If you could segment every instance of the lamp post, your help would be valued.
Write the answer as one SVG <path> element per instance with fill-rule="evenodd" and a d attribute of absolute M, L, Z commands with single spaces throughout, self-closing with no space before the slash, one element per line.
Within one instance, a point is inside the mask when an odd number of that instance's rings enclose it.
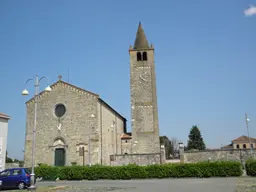
<path fill-rule="evenodd" d="M 249 129 L 248 125 L 250 120 L 247 115 L 247 113 L 245 113 L 246 129 L 247 129 L 248 138 L 250 147 L 251 155 L 253 153 L 252 148 L 251 137 L 250 139 Z"/>
<path fill-rule="evenodd" d="M 29 81 L 34 81 L 35 93 L 34 100 L 35 98 L 34 113 L 34 123 L 33 132 L 32 149 L 32 166 L 31 179 L 31 183 L 29 188 L 27 189 L 32 190 L 33 190 L 36 188 L 35 183 L 35 174 L 34 170 L 35 164 L 35 150 L 36 136 L 36 132 L 37 114 L 37 106 L 39 93 L 39 89 L 40 83 L 42 79 L 47 79 L 48 83 L 48 85 L 45 89 L 46 92 L 50 92 L 52 90 L 50 86 L 49 85 L 49 80 L 46 76 L 45 78 L 44 76 L 39 79 L 38 75 L 37 74 L 35 79 L 29 78 L 25 83 L 25 88 Z M 22 91 L 22 95 L 27 96 L 25 95 L 29 95 L 29 93 L 27 89 L 25 89 Z"/>

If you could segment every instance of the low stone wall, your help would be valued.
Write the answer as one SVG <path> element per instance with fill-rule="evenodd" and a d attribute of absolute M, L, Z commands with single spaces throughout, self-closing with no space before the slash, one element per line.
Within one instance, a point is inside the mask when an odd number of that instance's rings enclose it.
<path fill-rule="evenodd" d="M 180 159 L 166 159 L 165 163 L 167 164 L 180 163 Z"/>
<path fill-rule="evenodd" d="M 143 165 L 158 164 L 163 163 L 162 160 L 160 153 L 156 153 L 158 154 L 132 154 L 118 155 L 114 155 L 110 156 L 111 161 L 110 162 L 111 165 L 114 166 L 118 166 L 132 164 Z"/>
<path fill-rule="evenodd" d="M 250 150 L 232 149 L 230 150 L 214 150 L 200 151 L 186 152 L 186 151 L 182 154 L 184 154 L 183 158 L 185 163 L 189 163 L 205 161 L 220 161 L 218 160 L 227 161 L 238 161 L 242 162 L 246 161 L 249 157 L 252 157 L 251 152 Z M 253 153 L 254 154 L 256 154 L 256 150 L 254 148 Z"/>
<path fill-rule="evenodd" d="M 5 169 L 12 168 L 18 168 L 19 166 L 19 164 L 17 163 L 6 163 L 5 165 Z"/>

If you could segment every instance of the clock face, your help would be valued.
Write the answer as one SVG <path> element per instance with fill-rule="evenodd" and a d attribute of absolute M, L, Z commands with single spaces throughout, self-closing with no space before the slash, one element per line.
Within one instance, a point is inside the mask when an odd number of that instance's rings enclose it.
<path fill-rule="evenodd" d="M 139 76 L 140 81 L 142 81 L 144 83 L 148 83 L 149 82 L 150 74 L 147 72 L 142 72 Z"/>

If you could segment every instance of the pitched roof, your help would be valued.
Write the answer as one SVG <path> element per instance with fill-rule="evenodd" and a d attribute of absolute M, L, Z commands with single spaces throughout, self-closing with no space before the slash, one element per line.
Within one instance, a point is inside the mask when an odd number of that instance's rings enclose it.
<path fill-rule="evenodd" d="M 95 93 L 91 92 L 76 86 L 72 84 L 66 82 L 62 80 L 58 80 L 58 81 L 54 83 L 50 86 L 52 89 L 58 84 L 62 83 L 71 87 L 77 89 L 81 91 L 86 92 L 97 97 L 99 97 L 99 95 Z M 48 92 L 44 91 L 46 90 L 42 91 L 39 93 L 39 96 L 43 95 L 43 94 Z M 26 102 L 26 104 L 34 100 L 34 97 L 31 98 L 31 99 Z"/>
<path fill-rule="evenodd" d="M 138 28 L 136 35 L 136 38 L 134 44 L 133 49 L 138 49 L 136 50 L 143 49 L 149 49 L 149 45 L 145 34 L 141 24 L 140 22 Z"/>
<path fill-rule="evenodd" d="M 5 119 L 10 119 L 11 117 L 5 114 L 0 112 L 0 118 Z"/>
<path fill-rule="evenodd" d="M 131 139 L 133 138 L 129 135 L 125 133 L 124 132 L 121 136 L 121 139 Z"/>
<path fill-rule="evenodd" d="M 248 141 L 249 139 L 249 137 L 244 135 L 243 135 L 231 141 L 233 142 L 244 141 Z M 254 138 L 250 138 L 252 142 L 253 140 L 255 143 L 256 139 Z"/>
<path fill-rule="evenodd" d="M 124 117 L 119 113 L 103 100 L 104 99 L 99 98 L 99 95 L 90 91 L 83 89 L 72 84 L 66 82 L 62 80 L 58 80 L 58 81 L 54 83 L 50 86 L 53 90 L 54 88 L 57 84 L 63 84 L 68 86 L 72 88 L 80 91 L 85 92 L 89 94 L 98 98 L 98 100 L 114 112 L 115 112 L 115 114 L 122 118 L 125 122 L 126 120 L 126 118 Z M 43 91 L 39 93 L 39 97 L 43 95 L 49 93 L 45 91 Z M 27 104 L 34 100 L 34 97 L 31 98 L 31 99 L 26 102 L 26 104 Z M 126 130 L 126 127 L 125 128 Z"/>
<path fill-rule="evenodd" d="M 234 145 L 230 144 L 222 147 L 220 147 L 226 149 L 233 148 L 233 146 Z"/>

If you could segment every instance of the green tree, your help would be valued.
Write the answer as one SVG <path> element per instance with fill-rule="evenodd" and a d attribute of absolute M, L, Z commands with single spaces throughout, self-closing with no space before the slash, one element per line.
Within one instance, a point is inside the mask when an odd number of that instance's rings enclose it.
<path fill-rule="evenodd" d="M 8 157 L 8 152 L 6 150 L 6 163 L 12 163 L 14 161 L 12 159 Z"/>
<path fill-rule="evenodd" d="M 201 133 L 199 129 L 195 124 L 194 127 L 193 125 L 190 131 L 188 144 L 187 149 L 188 150 L 193 150 L 191 149 L 200 150 L 205 150 L 206 147 L 202 137 Z"/>
<path fill-rule="evenodd" d="M 160 144 L 165 146 L 165 149 L 166 159 L 170 159 L 172 155 L 174 157 L 177 152 L 178 150 L 179 152 L 179 143 L 178 139 L 174 138 L 174 137 L 170 139 L 166 136 L 160 136 Z"/>
<path fill-rule="evenodd" d="M 165 149 L 166 159 L 170 159 L 170 155 L 172 155 L 174 151 L 173 150 L 172 144 L 168 137 L 166 136 L 160 136 L 160 144 L 165 146 Z"/>

